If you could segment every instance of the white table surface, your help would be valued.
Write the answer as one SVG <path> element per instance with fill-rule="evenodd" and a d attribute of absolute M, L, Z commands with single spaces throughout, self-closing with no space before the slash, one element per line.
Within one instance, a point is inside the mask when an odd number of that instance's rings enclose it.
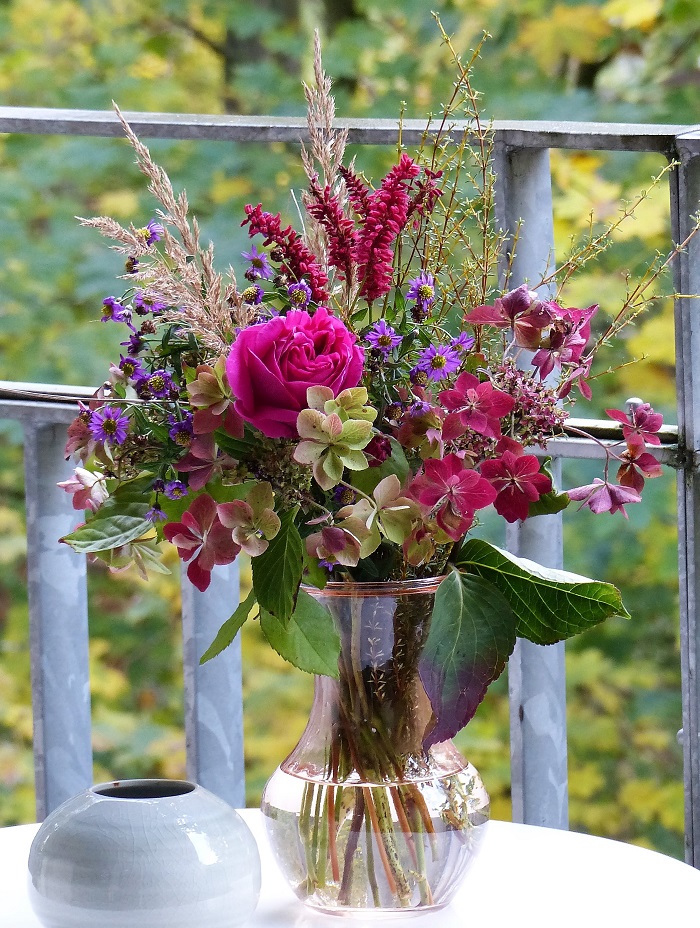
<path fill-rule="evenodd" d="M 489 823 L 482 848 L 452 903 L 440 912 L 423 916 L 391 919 L 389 924 L 406 921 L 418 928 L 506 928 L 526 926 L 541 928 L 663 928 L 697 924 L 700 919 L 700 872 L 673 858 L 619 842 L 568 832 L 494 821 Z M 248 925 L 252 928 L 339 928 L 339 919 L 314 913 L 298 901 L 278 871 L 265 837 L 262 817 L 258 810 L 242 811 L 258 842 L 262 859 L 262 890 L 260 903 Z M 30 908 L 26 893 L 28 852 L 38 825 L 24 825 L 0 829 L 0 928 L 41 928 Z"/>

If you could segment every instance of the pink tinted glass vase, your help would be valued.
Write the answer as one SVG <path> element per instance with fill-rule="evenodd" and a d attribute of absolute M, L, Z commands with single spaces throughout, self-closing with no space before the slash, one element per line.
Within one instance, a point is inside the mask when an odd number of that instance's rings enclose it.
<path fill-rule="evenodd" d="M 489 814 L 489 799 L 477 770 L 448 741 L 425 748 L 423 743 L 432 723 L 432 710 L 418 675 L 421 650 L 428 631 L 438 579 L 371 584 L 329 583 L 323 591 L 307 588 L 333 615 L 341 640 L 338 680 L 318 676 L 309 722 L 297 746 L 271 777 L 263 794 L 262 807 L 276 860 L 298 896 L 308 905 L 322 911 L 371 917 L 439 909 L 449 902 L 478 849 Z"/>

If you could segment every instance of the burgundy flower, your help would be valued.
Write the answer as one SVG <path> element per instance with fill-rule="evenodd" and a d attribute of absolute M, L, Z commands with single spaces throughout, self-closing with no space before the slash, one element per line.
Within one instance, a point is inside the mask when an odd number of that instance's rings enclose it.
<path fill-rule="evenodd" d="M 188 485 L 191 490 L 196 491 L 203 488 L 222 465 L 231 465 L 235 463 L 226 455 L 217 454 L 213 433 L 210 432 L 193 436 L 188 453 L 174 464 L 174 468 L 180 473 L 188 473 Z"/>
<path fill-rule="evenodd" d="M 440 401 L 447 410 L 458 415 L 462 425 L 488 437 L 499 438 L 501 434 L 500 419 L 509 414 L 515 405 L 515 400 L 507 394 L 494 388 L 490 381 L 480 382 L 475 375 L 464 371 L 457 379 L 453 388 L 442 391 L 439 395 Z"/>
<path fill-rule="evenodd" d="M 534 348 L 539 346 L 541 331 L 550 325 L 553 317 L 548 305 L 539 300 L 536 293 L 530 290 L 527 285 L 523 285 L 496 299 L 493 305 L 484 305 L 476 307 L 464 319 L 472 325 L 490 324 L 502 328 L 513 329 L 516 343 L 519 347 Z"/>
<path fill-rule="evenodd" d="M 179 522 L 165 524 L 163 530 L 164 536 L 177 547 L 179 557 L 185 562 L 190 561 L 187 571 L 188 577 L 195 587 L 204 593 L 211 581 L 211 571 L 215 566 L 228 564 L 235 560 L 242 548 L 233 541 L 231 530 L 224 527 L 219 519 L 216 502 L 207 494 L 203 494 L 194 500 Z"/>
<path fill-rule="evenodd" d="M 449 454 L 443 459 L 430 459 L 425 462 L 423 472 L 414 478 L 406 493 L 436 519 L 438 525 L 452 540 L 457 541 L 467 532 L 473 521 L 475 511 L 491 504 L 498 494 L 492 485 L 474 470 L 465 467 L 463 460 L 455 454 Z"/>
<path fill-rule="evenodd" d="M 332 193 L 329 184 L 322 189 L 316 180 L 312 180 L 310 187 L 311 200 L 307 204 L 306 209 L 320 224 L 326 232 L 329 264 L 338 270 L 339 278 L 351 282 L 353 278 L 353 254 L 357 241 L 357 234 L 352 220 L 344 215 L 338 196 Z"/>
<path fill-rule="evenodd" d="M 633 440 L 628 442 L 627 450 L 620 456 L 623 462 L 618 470 L 617 477 L 619 484 L 631 488 L 641 494 L 646 478 L 652 478 L 661 476 L 663 471 L 661 465 L 652 454 L 644 450 L 644 442 L 637 436 L 632 436 Z"/>
<path fill-rule="evenodd" d="M 552 315 L 553 321 L 549 334 L 541 348 L 536 353 L 532 359 L 532 365 L 539 369 L 539 377 L 543 380 L 556 368 L 561 368 L 562 364 L 578 364 L 590 336 L 590 320 L 598 309 L 597 303 L 585 309 L 563 309 L 556 303 L 551 301 L 544 304 Z"/>
<path fill-rule="evenodd" d="M 571 500 L 582 501 L 581 508 L 587 506 L 596 514 L 608 511 L 612 514 L 620 510 L 627 519 L 628 517 L 624 506 L 627 504 L 641 502 L 641 497 L 636 490 L 623 486 L 612 484 L 595 477 L 593 484 L 574 488 L 566 491 Z"/>
<path fill-rule="evenodd" d="M 660 429 L 663 422 L 663 415 L 655 412 L 649 403 L 643 403 L 632 408 L 629 418 L 624 412 L 614 409 L 607 409 L 606 414 L 623 425 L 623 436 L 629 442 L 634 436 L 638 436 L 644 443 L 654 445 L 661 445 L 659 436 L 655 434 Z"/>
<path fill-rule="evenodd" d="M 540 463 L 534 455 L 519 454 L 506 450 L 500 458 L 487 460 L 481 464 L 480 471 L 498 492 L 494 505 L 495 510 L 510 523 L 527 518 L 530 503 L 538 500 L 540 496 L 551 491 L 552 487 L 551 479 L 540 471 Z"/>

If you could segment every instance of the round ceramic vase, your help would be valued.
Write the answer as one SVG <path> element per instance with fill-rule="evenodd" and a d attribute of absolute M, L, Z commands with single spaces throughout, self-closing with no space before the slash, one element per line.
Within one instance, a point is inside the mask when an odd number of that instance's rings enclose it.
<path fill-rule="evenodd" d="M 229 805 L 200 786 L 182 780 L 125 780 L 96 785 L 59 806 L 42 824 L 32 844 L 29 859 L 29 894 L 34 911 L 45 928 L 232 928 L 245 922 L 255 910 L 260 890 L 260 860 L 256 842 L 245 822 Z"/>

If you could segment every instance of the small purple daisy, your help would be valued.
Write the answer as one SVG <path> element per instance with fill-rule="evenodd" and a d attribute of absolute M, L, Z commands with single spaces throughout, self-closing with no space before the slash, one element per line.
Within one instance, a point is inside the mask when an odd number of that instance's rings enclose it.
<path fill-rule="evenodd" d="M 166 483 L 164 488 L 164 492 L 167 497 L 172 500 L 180 499 L 188 495 L 188 488 L 186 484 L 178 480 L 174 480 Z"/>
<path fill-rule="evenodd" d="M 166 304 L 157 300 L 142 290 L 137 290 L 134 296 L 133 305 L 136 313 L 142 316 L 150 313 L 157 315 L 161 313 L 168 308 Z"/>
<path fill-rule="evenodd" d="M 289 285 L 287 289 L 288 294 L 291 305 L 296 309 L 304 309 L 309 303 L 312 296 L 312 291 L 308 284 L 303 280 Z"/>
<path fill-rule="evenodd" d="M 242 253 L 242 257 L 246 260 L 250 262 L 250 269 L 258 278 L 271 279 L 274 275 L 274 271 L 269 262 L 268 256 L 266 252 L 258 252 L 256 245 L 252 244 L 249 252 Z"/>
<path fill-rule="evenodd" d="M 475 341 L 474 337 L 463 331 L 459 336 L 453 339 L 450 344 L 450 347 L 461 352 L 466 352 L 474 345 Z"/>
<path fill-rule="evenodd" d="M 158 398 L 167 398 L 175 387 L 174 382 L 170 373 L 163 369 L 159 369 L 138 379 L 138 387 L 140 395 L 150 396 Z"/>
<path fill-rule="evenodd" d="M 129 309 L 124 307 L 115 297 L 111 296 L 103 299 L 103 307 L 101 321 L 106 322 L 110 321 L 130 323 L 131 319 L 131 313 Z"/>
<path fill-rule="evenodd" d="M 409 282 L 409 289 L 407 292 L 407 299 L 416 300 L 417 304 L 423 309 L 425 309 L 433 304 L 435 299 L 435 283 L 433 275 L 422 270 L 418 276 Z"/>
<path fill-rule="evenodd" d="M 259 305 L 262 301 L 265 291 L 259 286 L 254 284 L 244 289 L 241 296 L 244 303 L 250 305 Z"/>
<path fill-rule="evenodd" d="M 128 348 L 129 355 L 135 355 L 144 350 L 147 346 L 147 344 L 143 337 L 138 333 L 132 333 L 127 341 L 120 343 L 120 346 Z"/>
<path fill-rule="evenodd" d="M 145 227 L 137 230 L 137 235 L 143 239 L 145 245 L 149 246 L 163 238 L 165 232 L 164 227 L 162 224 L 153 219 L 147 223 Z"/>
<path fill-rule="evenodd" d="M 185 419 L 181 420 L 177 420 L 174 416 L 169 416 L 168 420 L 171 427 L 169 431 L 170 438 L 177 444 L 183 447 L 189 447 L 193 437 L 193 423 L 191 414 L 187 414 Z"/>
<path fill-rule="evenodd" d="M 159 503 L 154 503 L 152 507 L 146 512 L 145 518 L 152 523 L 155 523 L 159 521 L 163 521 L 167 519 L 167 515 L 163 511 Z"/>
<path fill-rule="evenodd" d="M 92 412 L 89 425 L 90 432 L 95 440 L 111 444 L 121 444 L 126 440 L 129 424 L 128 416 L 124 415 L 119 408 L 111 406 L 104 406 Z"/>
<path fill-rule="evenodd" d="M 391 350 L 402 342 L 402 336 L 397 334 L 395 330 L 387 324 L 384 319 L 380 319 L 372 328 L 369 333 L 365 336 L 365 340 L 374 348 L 382 352 L 386 358 Z"/>
<path fill-rule="evenodd" d="M 416 367 L 425 373 L 430 380 L 437 381 L 444 379 L 459 369 L 461 365 L 461 360 L 459 352 L 449 345 L 440 345 L 436 346 L 430 345 L 419 357 Z"/>
<path fill-rule="evenodd" d="M 144 373 L 142 363 L 140 359 L 128 356 L 126 357 L 120 354 L 119 368 L 128 379 L 139 379 Z"/>

